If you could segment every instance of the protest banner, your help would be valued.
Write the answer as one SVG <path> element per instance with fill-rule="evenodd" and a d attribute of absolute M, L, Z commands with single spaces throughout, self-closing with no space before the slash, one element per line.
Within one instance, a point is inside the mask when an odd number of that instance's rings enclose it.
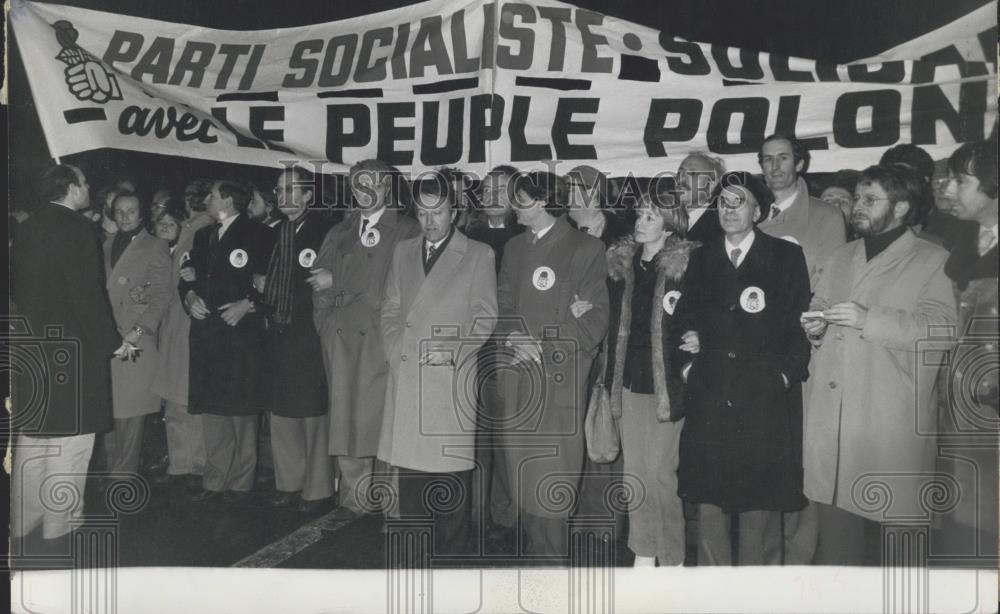
<path fill-rule="evenodd" d="M 996 12 L 985 6 L 945 26 L 868 60 L 845 65 L 688 41 L 639 25 L 551 0 L 430 0 L 416 5 L 351 19 L 304 27 L 248 31 L 216 30 L 49 4 L 15 1 L 10 15 L 50 152 L 55 157 L 106 147 L 267 166 L 290 160 L 327 160 L 326 171 L 343 172 L 354 161 L 374 156 L 413 174 L 445 164 L 480 173 L 501 162 L 542 169 L 553 160 L 590 164 L 612 174 L 653 175 L 674 169 L 689 151 L 707 150 L 726 158 L 730 168 L 757 168 L 756 152 L 766 135 L 778 131 L 796 135 L 813 151 L 812 172 L 865 167 L 893 144 L 912 142 L 943 159 L 960 143 L 982 139 L 992 131 L 996 108 Z"/>

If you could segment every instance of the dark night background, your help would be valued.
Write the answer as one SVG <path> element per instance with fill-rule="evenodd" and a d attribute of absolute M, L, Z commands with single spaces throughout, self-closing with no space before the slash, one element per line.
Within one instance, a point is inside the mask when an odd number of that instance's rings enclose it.
<path fill-rule="evenodd" d="M 701 42 L 720 43 L 781 54 L 845 62 L 872 55 L 936 28 L 983 5 L 991 0 L 710 0 L 576 0 L 570 3 Z M 261 29 L 322 23 L 418 3 L 398 0 L 369 0 L 365 2 L 345 2 L 333 0 L 230 1 L 192 0 L 140 3 L 130 0 L 74 0 L 63 4 L 121 14 L 221 29 Z M 9 48 L 9 157 L 10 199 L 17 204 L 29 200 L 31 180 L 50 158 L 43 138 L 15 40 L 11 37 Z M 125 171 L 138 177 L 148 191 L 164 184 L 178 188 L 194 177 L 239 171 L 221 163 L 107 149 L 68 156 L 65 160 L 82 166 L 89 176 L 91 185 L 98 188 L 113 174 Z"/>

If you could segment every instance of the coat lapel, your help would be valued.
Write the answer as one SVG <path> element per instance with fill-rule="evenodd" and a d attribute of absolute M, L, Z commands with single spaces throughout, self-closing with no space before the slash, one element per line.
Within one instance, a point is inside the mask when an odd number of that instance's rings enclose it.
<path fill-rule="evenodd" d="M 429 275 L 423 279 L 419 290 L 409 311 L 413 312 L 428 298 L 439 295 L 453 278 L 456 270 L 464 257 L 468 247 L 468 239 L 456 229 L 448 244 L 437 260 Z M 423 243 L 422 239 L 416 242 L 419 247 L 417 255 L 412 259 L 418 266 L 420 275 L 423 277 L 422 256 L 419 252 L 422 248 Z"/>
<path fill-rule="evenodd" d="M 914 249 L 916 238 L 912 231 L 907 230 L 904 234 L 874 258 L 868 262 L 863 238 L 857 241 L 853 262 L 853 277 L 850 295 L 853 297 L 862 295 L 863 283 L 870 277 L 881 272 L 898 262 Z"/>
<path fill-rule="evenodd" d="M 111 250 L 114 239 L 114 235 L 105 242 L 105 263 L 109 271 L 108 278 L 109 282 L 117 283 L 118 278 L 128 271 L 129 267 L 135 259 L 134 255 L 142 251 L 146 243 L 146 238 L 150 236 L 146 230 L 140 230 L 133 238 L 127 246 L 113 267 L 110 266 L 111 256 Z"/>

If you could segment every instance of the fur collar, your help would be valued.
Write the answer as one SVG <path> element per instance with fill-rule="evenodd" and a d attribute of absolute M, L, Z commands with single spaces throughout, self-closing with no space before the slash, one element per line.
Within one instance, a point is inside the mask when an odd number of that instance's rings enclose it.
<path fill-rule="evenodd" d="M 656 257 L 657 270 L 671 280 L 678 281 L 682 278 L 687 266 L 691 252 L 701 244 L 670 235 Z M 633 238 L 627 237 L 618 241 L 608 248 L 606 255 L 608 273 L 612 280 L 619 281 L 632 274 L 633 266 L 633 258 L 641 247 Z"/>

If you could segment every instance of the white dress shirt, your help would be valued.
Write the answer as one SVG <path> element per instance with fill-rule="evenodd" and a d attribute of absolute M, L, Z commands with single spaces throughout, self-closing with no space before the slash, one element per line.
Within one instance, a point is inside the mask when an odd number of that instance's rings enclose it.
<path fill-rule="evenodd" d="M 731 261 L 732 259 L 731 255 L 734 249 L 740 249 L 741 251 L 736 264 L 737 268 L 742 264 L 755 239 L 755 232 L 751 230 L 747 235 L 740 243 L 735 245 L 730 242 L 728 236 L 725 238 L 724 245 L 727 259 Z"/>

